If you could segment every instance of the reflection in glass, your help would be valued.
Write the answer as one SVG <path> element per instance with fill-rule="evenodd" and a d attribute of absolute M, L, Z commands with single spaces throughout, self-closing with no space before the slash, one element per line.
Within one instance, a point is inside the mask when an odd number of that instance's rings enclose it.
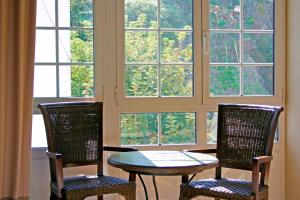
<path fill-rule="evenodd" d="M 40 65 L 35 65 L 34 72 L 34 97 L 55 97 L 57 96 L 56 89 L 56 66 L 52 65 L 44 65 L 46 66 Z"/>
<path fill-rule="evenodd" d="M 192 96 L 193 94 L 193 66 L 179 66 L 163 65 L 161 69 L 161 95 L 164 96 Z"/>
<path fill-rule="evenodd" d="M 240 4 L 240 0 L 225 0 L 227 1 L 221 0 L 210 0 L 209 17 L 209 28 L 212 29 L 239 29 L 240 27 L 240 11 L 241 13 Z"/>
<path fill-rule="evenodd" d="M 55 38 L 55 31 L 53 30 L 36 30 L 35 55 L 35 62 L 56 62 L 56 57 Z"/>
<path fill-rule="evenodd" d="M 60 66 L 59 69 L 59 78 L 60 88 L 59 86 L 60 97 L 93 97 L 94 95 L 94 80 L 93 82 L 94 73 L 93 66 Z"/>
<path fill-rule="evenodd" d="M 243 9 L 243 25 L 245 29 L 258 30 L 272 30 L 274 27 L 274 16 L 273 18 L 274 10 L 274 0 L 263 0 L 265 1 L 257 0 L 244 0 Z"/>
<path fill-rule="evenodd" d="M 64 31 L 59 31 L 59 61 L 62 62 L 93 62 L 93 31 L 91 30 L 78 30 L 74 31 L 66 30 L 62 30 Z"/>
<path fill-rule="evenodd" d="M 36 26 L 39 27 L 54 27 L 55 25 L 55 1 L 53 0 L 37 0 L 36 19 Z"/>
<path fill-rule="evenodd" d="M 68 0 L 70 1 L 63 0 L 59 0 L 58 3 L 58 8 L 59 26 L 62 27 L 93 27 L 93 0 Z"/>
<path fill-rule="evenodd" d="M 239 63 L 240 61 L 240 38 L 238 33 L 221 33 L 211 32 L 210 37 L 210 62 L 213 63 Z"/>
<path fill-rule="evenodd" d="M 183 144 L 196 143 L 196 137 L 195 122 L 196 120 L 195 113 L 183 113 L 178 112 L 174 113 L 161 113 L 161 120 L 162 132 L 160 140 L 161 145 L 162 144 Z"/>
<path fill-rule="evenodd" d="M 139 66 L 131 65 L 130 65 L 126 67 L 125 81 L 126 95 L 127 96 L 158 96 L 157 86 L 158 82 L 157 77 L 157 66 L 152 66 L 142 65 L 144 66 L 138 65 Z"/>
<path fill-rule="evenodd" d="M 243 52 L 244 63 L 272 63 L 274 62 L 273 53 L 274 49 L 273 38 L 274 34 L 272 33 L 245 33 L 243 37 L 244 37 L 243 42 L 244 49 Z"/>
<path fill-rule="evenodd" d="M 125 28 L 157 28 L 157 0 L 149 0 L 145 1 L 137 0 L 125 0 Z"/>
<path fill-rule="evenodd" d="M 158 142 L 158 114 L 156 113 L 135 113 L 131 114 L 121 114 L 121 120 L 120 118 L 121 124 L 121 144 L 124 145 L 140 145 L 157 144 Z"/>
<path fill-rule="evenodd" d="M 172 0 L 161 0 L 160 16 L 161 18 L 161 27 L 164 28 L 172 28 L 187 29 L 191 29 L 193 25 L 192 26 L 193 20 L 193 0 L 176 1 Z"/>
<path fill-rule="evenodd" d="M 211 66 L 210 69 L 210 96 L 231 95 L 240 95 L 240 68 L 237 66 Z"/>
<path fill-rule="evenodd" d="M 177 63 L 179 62 L 188 63 L 192 62 L 193 53 L 192 36 L 192 32 L 187 32 L 183 31 L 181 32 L 165 32 L 161 33 L 161 62 L 173 62 Z"/>
<path fill-rule="evenodd" d="M 273 66 L 248 66 L 243 68 L 243 91 L 244 95 L 273 95 L 273 75 Z"/>
<path fill-rule="evenodd" d="M 156 63 L 157 61 L 157 33 L 153 31 L 126 31 L 125 34 L 125 58 L 126 62 L 133 62 L 146 63 L 144 62 Z"/>
<path fill-rule="evenodd" d="M 208 112 L 207 115 L 207 125 L 206 123 L 207 129 L 207 144 L 216 144 L 217 140 L 217 127 L 218 113 L 216 112 Z"/>

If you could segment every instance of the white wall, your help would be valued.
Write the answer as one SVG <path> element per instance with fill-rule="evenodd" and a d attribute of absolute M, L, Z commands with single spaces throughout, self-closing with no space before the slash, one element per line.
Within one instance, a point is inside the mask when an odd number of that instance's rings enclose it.
<path fill-rule="evenodd" d="M 290 0 L 286 2 L 288 3 L 287 10 L 287 70 L 287 119 L 286 142 L 286 200 L 300 200 L 300 189 L 299 191 L 300 183 L 300 144 L 299 146 L 300 138 L 300 130 L 299 126 L 300 118 L 300 87 L 299 83 L 300 79 L 300 23 L 300 0 Z"/>

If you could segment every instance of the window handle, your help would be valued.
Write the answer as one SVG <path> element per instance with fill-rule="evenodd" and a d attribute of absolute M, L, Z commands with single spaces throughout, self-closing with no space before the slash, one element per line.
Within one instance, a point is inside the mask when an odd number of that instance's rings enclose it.
<path fill-rule="evenodd" d="M 206 56 L 208 54 L 207 47 L 207 32 L 203 32 L 202 35 L 202 40 L 203 48 L 203 52 Z"/>

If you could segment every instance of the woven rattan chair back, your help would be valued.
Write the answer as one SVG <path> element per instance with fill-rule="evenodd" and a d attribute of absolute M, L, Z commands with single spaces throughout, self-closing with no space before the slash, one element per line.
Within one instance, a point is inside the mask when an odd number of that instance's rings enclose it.
<path fill-rule="evenodd" d="M 39 105 L 43 115 L 46 131 L 48 147 L 48 151 L 63 154 L 63 167 L 67 167 L 76 166 L 96 164 L 98 165 L 98 175 L 103 174 L 103 160 L 102 156 L 103 149 L 102 134 L 103 136 L 102 121 L 102 116 L 103 104 L 99 102 L 79 102 L 74 103 L 52 103 Z M 54 161 L 50 159 L 51 176 L 55 176 L 55 165 Z"/>
<path fill-rule="evenodd" d="M 220 167 L 224 167 L 231 168 L 248 170 L 252 170 L 252 159 L 257 156 L 267 155 L 267 156 L 271 155 L 276 127 L 279 115 L 283 109 L 280 107 L 276 107 L 255 105 L 221 104 L 223 105 L 219 105 L 218 114 L 217 144 L 217 156 L 220 162 Z"/>

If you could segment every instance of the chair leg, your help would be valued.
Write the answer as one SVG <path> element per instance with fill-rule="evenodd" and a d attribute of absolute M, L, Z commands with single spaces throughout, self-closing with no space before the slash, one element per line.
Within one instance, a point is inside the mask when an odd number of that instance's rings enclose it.
<path fill-rule="evenodd" d="M 103 195 L 100 195 L 96 198 L 99 200 L 103 200 Z"/>
<path fill-rule="evenodd" d="M 57 200 L 60 199 L 56 196 L 57 195 L 51 192 L 50 199 L 51 200 Z"/>

